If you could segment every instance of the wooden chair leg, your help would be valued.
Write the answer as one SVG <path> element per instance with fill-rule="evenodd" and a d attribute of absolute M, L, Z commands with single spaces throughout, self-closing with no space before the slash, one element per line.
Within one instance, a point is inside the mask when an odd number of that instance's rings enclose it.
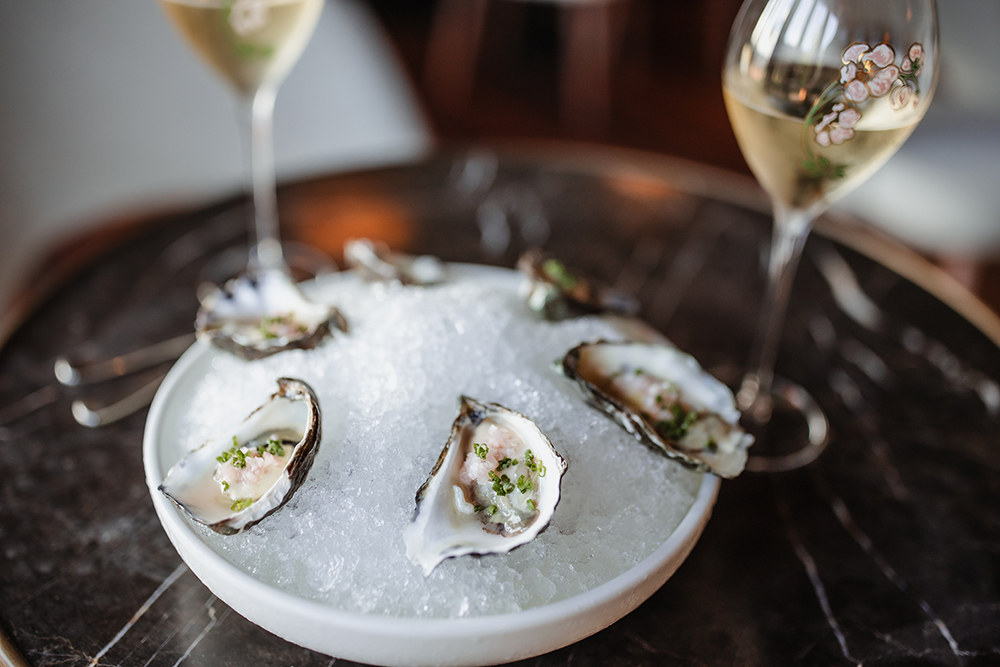
<path fill-rule="evenodd" d="M 477 63 L 481 47 L 482 37 L 489 0 L 439 0 L 430 34 L 424 69 L 424 86 L 430 99 L 443 113 L 453 116 L 459 116 L 467 112 L 470 105 Z"/>
<path fill-rule="evenodd" d="M 565 5 L 561 10 L 561 49 L 560 76 L 561 120 L 566 131 L 594 136 L 604 135 L 609 124 L 611 111 L 611 72 L 621 44 L 623 22 L 616 13 L 625 2 L 595 2 Z"/>

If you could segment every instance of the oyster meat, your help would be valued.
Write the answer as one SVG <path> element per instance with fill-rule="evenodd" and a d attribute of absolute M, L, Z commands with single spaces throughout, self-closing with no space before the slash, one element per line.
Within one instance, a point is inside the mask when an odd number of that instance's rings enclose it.
<path fill-rule="evenodd" d="M 316 347 L 335 329 L 347 331 L 347 322 L 336 308 L 327 304 L 313 302 L 306 298 L 288 274 L 281 270 L 272 269 L 247 273 L 227 282 L 223 288 L 214 287 L 202 297 L 195 325 L 197 337 L 248 360 L 262 358 L 281 351 L 298 348 L 309 349 Z"/>
<path fill-rule="evenodd" d="M 368 239 L 353 239 L 346 242 L 344 248 L 345 263 L 367 281 L 399 282 L 404 285 L 424 286 L 439 283 L 445 280 L 447 273 L 445 263 L 431 255 L 415 256 L 390 251 L 386 244 Z"/>
<path fill-rule="evenodd" d="M 560 320 L 578 314 L 609 312 L 624 315 L 633 315 L 638 312 L 639 304 L 635 298 L 623 292 L 597 283 L 569 270 L 561 260 L 546 256 L 540 249 L 529 249 L 518 259 L 517 268 L 524 276 L 521 292 L 530 309 L 549 320 Z"/>
<path fill-rule="evenodd" d="M 505 553 L 534 539 L 549 523 L 559 500 L 561 478 L 567 466 L 545 435 L 525 416 L 493 403 L 485 403 L 463 396 L 460 400 L 460 413 L 453 425 L 450 436 L 428 479 L 417 492 L 415 517 L 403 532 L 407 558 L 423 568 L 425 577 L 444 559 L 469 554 L 490 554 Z"/>
<path fill-rule="evenodd" d="M 158 489 L 194 520 L 221 534 L 235 534 L 254 525 L 286 503 L 304 481 L 317 453 L 321 438 L 320 408 L 313 390 L 304 382 L 290 378 L 278 378 L 278 391 L 232 432 L 204 444 L 188 454 L 168 471 Z"/>
<path fill-rule="evenodd" d="M 598 342 L 580 344 L 568 352 L 557 367 L 564 375 L 578 384 L 593 405 L 613 418 L 638 439 L 657 450 L 692 467 L 709 470 L 725 478 L 735 477 L 743 470 L 753 438 L 738 426 L 740 416 L 730 389 L 702 369 L 694 358 L 667 344 Z"/>

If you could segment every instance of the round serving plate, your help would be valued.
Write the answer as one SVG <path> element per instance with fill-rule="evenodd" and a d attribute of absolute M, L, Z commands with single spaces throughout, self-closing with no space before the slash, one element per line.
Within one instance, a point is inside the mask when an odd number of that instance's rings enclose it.
<path fill-rule="evenodd" d="M 719 478 L 705 473 L 692 504 L 673 533 L 646 558 L 624 573 L 582 594 L 515 613 L 456 618 L 415 618 L 356 613 L 294 595 L 256 579 L 215 552 L 205 541 L 202 533 L 157 489 L 167 471 L 176 461 L 174 449 L 164 444 L 176 442 L 183 401 L 221 352 L 198 342 L 184 353 L 163 381 L 151 405 L 145 429 L 143 451 L 146 479 L 157 515 L 167 535 L 188 567 L 216 596 L 252 622 L 289 641 L 332 656 L 377 665 L 485 665 L 509 662 L 546 653 L 592 635 L 626 615 L 649 597 L 676 571 L 693 547 L 708 520 L 719 489 Z M 517 285 L 518 273 L 506 269 L 461 265 L 453 266 L 454 276 L 487 277 L 509 287 Z M 307 293 L 316 286 L 306 284 Z"/>

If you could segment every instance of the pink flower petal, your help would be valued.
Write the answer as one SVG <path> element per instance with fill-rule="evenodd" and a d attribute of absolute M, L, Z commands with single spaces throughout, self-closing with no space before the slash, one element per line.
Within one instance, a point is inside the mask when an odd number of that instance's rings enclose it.
<path fill-rule="evenodd" d="M 880 97 L 886 94 L 891 88 L 893 83 L 899 77 L 899 71 L 897 67 L 892 66 L 878 71 L 868 83 L 868 87 L 873 97 Z"/>
<path fill-rule="evenodd" d="M 894 50 L 888 44 L 880 44 L 869 54 L 863 57 L 867 60 L 869 60 L 879 67 L 886 67 L 894 62 L 895 56 Z"/>
<path fill-rule="evenodd" d="M 838 145 L 850 139 L 854 136 L 854 129 L 835 127 L 830 132 L 830 139 L 833 143 Z"/>
<path fill-rule="evenodd" d="M 913 61 L 922 60 L 924 52 L 922 45 L 918 43 L 914 43 L 910 48 L 908 54 L 909 58 Z"/>
<path fill-rule="evenodd" d="M 833 111 L 838 112 L 842 111 L 846 108 L 844 103 L 836 103 L 832 108 Z"/>
<path fill-rule="evenodd" d="M 826 147 L 830 145 L 830 133 L 824 131 L 817 134 L 816 139 L 817 143 L 822 146 Z"/>
<path fill-rule="evenodd" d="M 845 64 L 853 62 L 859 62 L 862 55 L 869 51 L 870 48 L 868 44 L 862 43 L 854 43 L 844 51 L 842 56 L 842 60 Z"/>
<path fill-rule="evenodd" d="M 912 93 L 913 92 L 909 85 L 901 85 L 893 88 L 889 97 L 891 109 L 892 108 L 897 111 L 902 110 L 908 103 Z"/>
<path fill-rule="evenodd" d="M 852 108 L 844 110 L 840 113 L 838 123 L 839 126 L 846 129 L 853 128 L 861 118 L 860 112 Z"/>
<path fill-rule="evenodd" d="M 857 66 L 853 63 L 848 63 L 841 68 L 841 77 L 840 81 L 845 84 L 855 79 L 857 72 Z"/>
<path fill-rule="evenodd" d="M 908 73 L 912 70 L 912 63 L 909 57 L 905 57 L 900 66 L 901 71 Z"/>
<path fill-rule="evenodd" d="M 815 129 L 816 133 L 823 131 L 827 125 L 828 125 L 837 118 L 837 112 L 832 112 L 825 115 L 820 123 L 816 125 Z"/>
<path fill-rule="evenodd" d="M 869 91 L 866 85 L 859 81 L 855 80 L 848 83 L 845 87 L 845 97 L 850 101 L 856 103 L 864 102 L 869 96 Z"/>

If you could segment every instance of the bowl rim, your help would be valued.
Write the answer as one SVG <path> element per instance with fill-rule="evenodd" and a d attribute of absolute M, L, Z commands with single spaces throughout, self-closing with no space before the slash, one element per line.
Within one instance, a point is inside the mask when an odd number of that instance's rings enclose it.
<path fill-rule="evenodd" d="M 704 473 L 693 502 L 677 527 L 664 542 L 633 567 L 588 591 L 547 604 L 515 612 L 456 618 L 425 618 L 369 614 L 341 609 L 322 602 L 300 597 L 257 579 L 213 550 L 184 519 L 181 512 L 157 489 L 165 474 L 160 464 L 160 433 L 169 413 L 172 398 L 182 383 L 198 364 L 206 362 L 216 352 L 207 344 L 196 342 L 179 359 L 165 377 L 152 402 L 144 429 L 143 454 L 146 482 L 158 517 L 170 540 L 192 572 L 218 597 L 253 622 L 291 641 L 322 651 L 324 647 L 310 646 L 299 637 L 288 636 L 245 607 L 249 600 L 265 601 L 270 615 L 291 615 L 310 619 L 310 624 L 386 638 L 441 642 L 466 639 L 486 633 L 515 633 L 576 623 L 599 611 L 597 622 L 576 627 L 576 637 L 555 636 L 545 649 L 530 654 L 537 655 L 563 646 L 601 630 L 634 609 L 660 587 L 686 557 L 710 516 L 720 485 L 720 478 L 710 473 Z M 508 268 L 465 266 L 461 272 L 483 268 L 512 273 Z M 339 657 L 364 660 L 373 658 L 346 654 Z M 453 664 L 473 664 L 461 660 Z"/>

